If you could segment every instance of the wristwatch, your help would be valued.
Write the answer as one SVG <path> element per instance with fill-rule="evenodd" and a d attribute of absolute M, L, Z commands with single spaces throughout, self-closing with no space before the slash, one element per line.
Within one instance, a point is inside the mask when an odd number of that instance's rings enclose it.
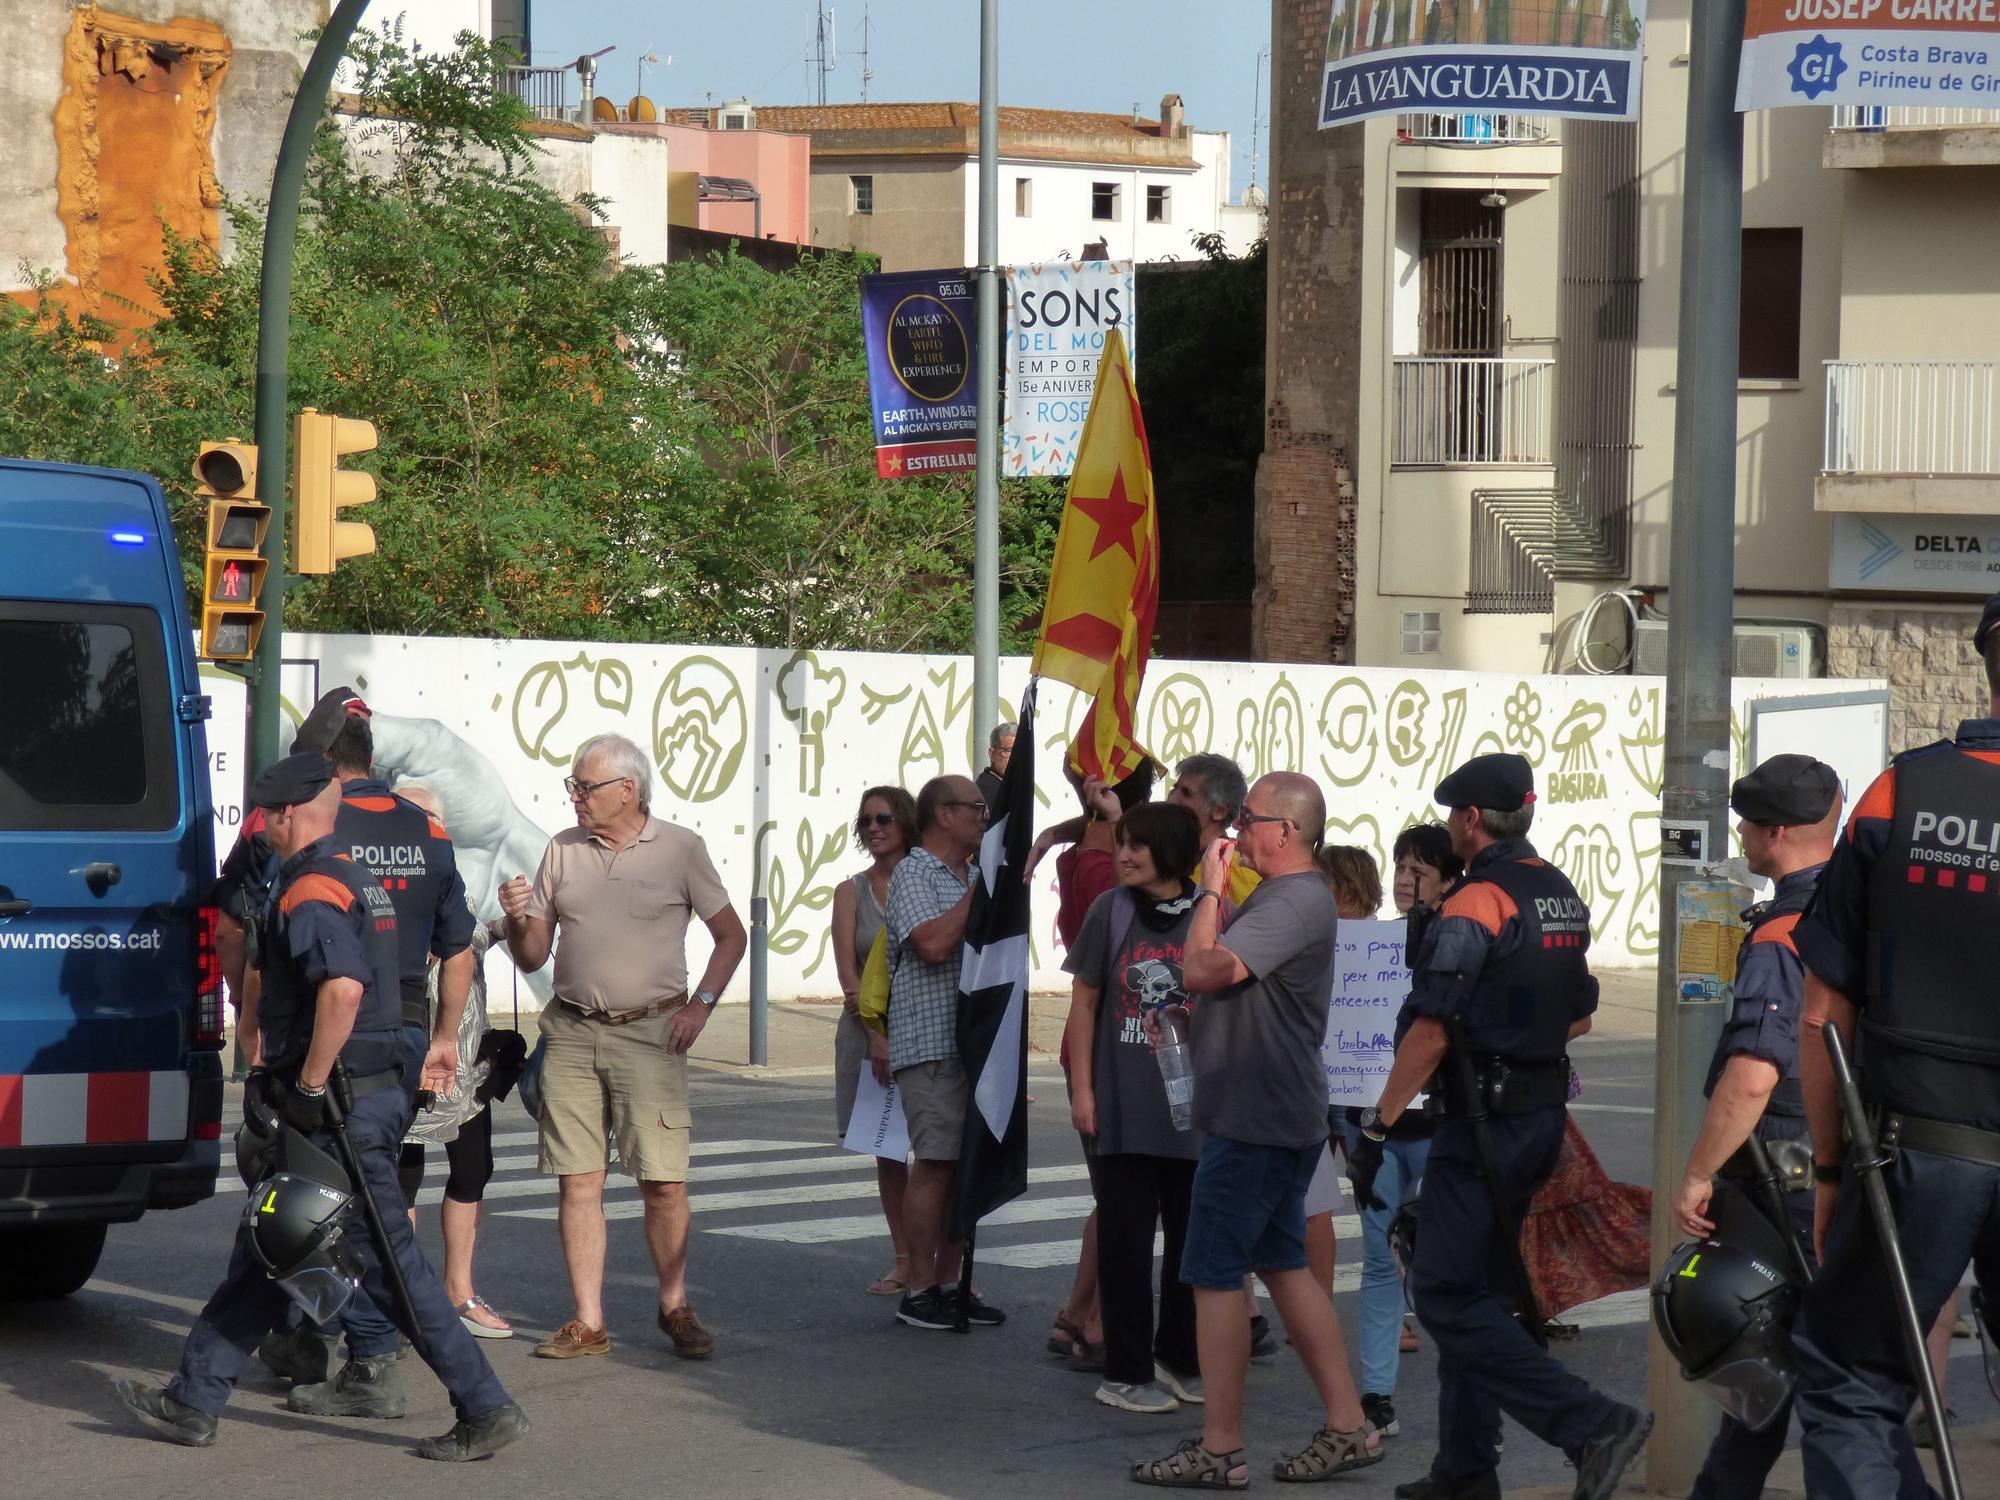
<path fill-rule="evenodd" d="M 1386 1130 L 1382 1123 L 1379 1110 L 1373 1106 L 1360 1108 L 1357 1123 L 1362 1132 L 1374 1139 L 1381 1140 L 1386 1138 Z"/>
<path fill-rule="evenodd" d="M 696 992 L 693 998 L 699 1002 L 706 1008 L 712 1009 L 719 1002 L 719 995 L 713 992 L 702 990 Z"/>

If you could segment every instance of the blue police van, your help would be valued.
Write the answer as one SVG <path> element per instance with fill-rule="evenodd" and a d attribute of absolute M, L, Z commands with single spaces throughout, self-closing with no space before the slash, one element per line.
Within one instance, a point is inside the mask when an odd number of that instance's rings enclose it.
<path fill-rule="evenodd" d="M 94 1271 L 109 1225 L 211 1197 L 219 1174 L 224 1005 L 213 908 L 214 834 L 204 718 L 186 598 L 165 496 L 155 479 L 135 473 L 0 459 L 0 1297 L 58 1297 L 79 1289 Z"/>

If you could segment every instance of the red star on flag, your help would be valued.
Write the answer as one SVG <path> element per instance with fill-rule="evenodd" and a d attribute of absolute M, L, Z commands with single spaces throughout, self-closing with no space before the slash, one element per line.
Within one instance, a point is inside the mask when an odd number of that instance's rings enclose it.
<path fill-rule="evenodd" d="M 1071 495 L 1069 503 L 1092 520 L 1097 527 L 1090 558 L 1094 559 L 1114 546 L 1122 548 L 1136 563 L 1138 558 L 1135 528 L 1147 516 L 1147 506 L 1127 498 L 1122 467 L 1115 470 L 1108 496 Z"/>

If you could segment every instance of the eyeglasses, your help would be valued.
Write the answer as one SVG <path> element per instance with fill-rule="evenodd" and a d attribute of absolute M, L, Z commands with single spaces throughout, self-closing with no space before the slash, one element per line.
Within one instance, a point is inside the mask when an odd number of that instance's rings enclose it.
<path fill-rule="evenodd" d="M 1237 814 L 1231 825 L 1239 835 L 1253 825 L 1261 823 L 1279 823 L 1295 827 L 1299 826 L 1292 819 L 1279 815 L 1258 814 L 1245 809 Z"/>
<path fill-rule="evenodd" d="M 567 795 L 573 799 L 590 795 L 600 788 L 631 779 L 627 777 L 615 777 L 592 783 L 581 782 L 575 776 L 564 778 L 563 785 Z"/>
<path fill-rule="evenodd" d="M 939 805 L 949 808 L 977 809 L 983 818 L 989 815 L 989 809 L 985 801 L 947 800 Z"/>
<path fill-rule="evenodd" d="M 857 827 L 866 827 L 871 825 L 880 828 L 887 827 L 895 824 L 897 820 L 895 815 L 891 813 L 879 813 L 871 815 L 862 814 L 857 817 Z"/>

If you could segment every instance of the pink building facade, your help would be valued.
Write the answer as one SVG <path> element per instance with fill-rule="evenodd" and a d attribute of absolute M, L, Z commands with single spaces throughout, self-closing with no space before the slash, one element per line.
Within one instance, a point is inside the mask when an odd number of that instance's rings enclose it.
<path fill-rule="evenodd" d="M 670 224 L 753 238 L 793 243 L 810 243 L 810 137 L 762 130 L 713 129 L 687 123 L 599 122 L 598 131 L 658 136 L 667 142 Z M 699 187 L 701 178 L 734 180 L 751 184 L 759 201 L 702 202 Z"/>

